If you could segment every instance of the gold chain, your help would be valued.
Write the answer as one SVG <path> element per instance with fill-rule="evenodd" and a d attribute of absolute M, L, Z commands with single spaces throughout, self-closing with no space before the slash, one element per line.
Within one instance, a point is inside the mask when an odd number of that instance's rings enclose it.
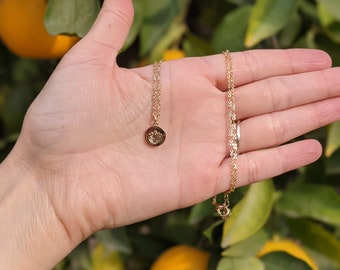
<path fill-rule="evenodd" d="M 218 213 L 223 219 L 227 219 L 231 214 L 229 198 L 229 194 L 233 192 L 237 186 L 238 170 L 237 163 L 237 159 L 239 151 L 239 133 L 237 120 L 236 113 L 235 96 L 234 77 L 234 71 L 232 58 L 230 52 L 227 50 L 223 52 L 225 60 L 226 65 L 227 95 L 227 109 L 228 107 L 227 119 L 229 131 L 228 133 L 230 150 L 229 152 L 230 156 L 230 160 L 231 180 L 229 189 L 224 192 L 224 200 L 222 204 L 217 203 L 217 196 L 213 197 L 212 203 Z"/>
<path fill-rule="evenodd" d="M 160 77 L 161 69 L 161 61 L 153 63 L 153 84 L 152 103 L 152 111 L 153 121 L 154 121 L 153 125 L 158 126 L 158 119 L 160 116 L 161 105 L 160 100 L 161 102 L 161 81 Z"/>
<path fill-rule="evenodd" d="M 165 141 L 166 135 L 165 131 L 159 127 L 158 119 L 159 120 L 161 109 L 161 67 L 162 61 L 153 63 L 153 70 L 152 103 L 152 107 L 151 112 L 153 124 L 145 133 L 145 140 L 148 145 L 152 146 L 156 146 L 161 145 Z"/>

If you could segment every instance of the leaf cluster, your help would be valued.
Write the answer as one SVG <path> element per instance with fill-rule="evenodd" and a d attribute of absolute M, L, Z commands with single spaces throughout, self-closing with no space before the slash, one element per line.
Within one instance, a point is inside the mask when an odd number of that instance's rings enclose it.
<path fill-rule="evenodd" d="M 79 270 L 102 269 L 108 265 L 137 270 L 148 269 L 161 252 L 176 244 L 187 244 L 204 249 L 211 253 L 209 269 L 311 269 L 305 263 L 285 253 L 273 253 L 260 258 L 255 256 L 267 240 L 274 237 L 291 238 L 300 243 L 311 255 L 321 269 L 340 269 L 340 199 L 339 192 L 340 166 L 340 122 L 305 135 L 303 138 L 318 138 L 326 150 L 321 159 L 311 166 L 238 190 L 232 195 L 231 202 L 233 206 L 232 217 L 224 223 L 215 215 L 210 200 L 189 208 L 180 210 L 122 228 L 98 232 L 83 243 L 69 256 L 58 265 L 54 270 Z M 161 58 L 164 51 L 173 48 L 183 50 L 187 56 L 197 56 L 218 53 L 226 49 L 237 51 L 258 48 L 316 48 L 326 50 L 332 57 L 335 66 L 340 64 L 340 0 L 209 0 L 133 0 L 135 11 L 135 19 L 125 45 L 118 59 L 120 64 L 129 67 L 142 65 Z M 15 142 L 26 110 L 56 65 L 57 60 L 39 61 L 19 58 L 13 55 L 0 43 L 0 159 L 4 158 Z M 49 7 L 45 17 L 46 28 L 52 33 L 66 33 L 84 36 L 91 26 L 102 3 L 98 0 L 49 0 Z"/>

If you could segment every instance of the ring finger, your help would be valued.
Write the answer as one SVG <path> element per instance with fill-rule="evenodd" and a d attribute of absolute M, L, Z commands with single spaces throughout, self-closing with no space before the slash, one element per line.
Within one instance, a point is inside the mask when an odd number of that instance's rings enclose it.
<path fill-rule="evenodd" d="M 261 115 L 241 121 L 240 128 L 241 132 L 240 147 L 240 153 L 243 153 L 255 150 L 277 146 L 306 133 L 310 131 L 338 120 L 340 113 L 340 109 L 338 105 L 340 101 L 340 97 L 324 100 L 310 104 L 292 108 L 284 111 L 280 111 Z"/>

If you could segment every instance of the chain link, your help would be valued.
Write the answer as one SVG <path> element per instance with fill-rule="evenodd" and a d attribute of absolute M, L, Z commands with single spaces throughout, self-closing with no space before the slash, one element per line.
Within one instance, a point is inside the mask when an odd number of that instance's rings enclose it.
<path fill-rule="evenodd" d="M 227 97 L 227 126 L 229 131 L 228 134 L 229 141 L 230 167 L 231 172 L 230 175 L 231 179 L 229 189 L 224 192 L 223 203 L 219 204 L 217 201 L 217 196 L 213 196 L 212 203 L 215 207 L 217 212 L 223 219 L 227 219 L 231 214 L 229 198 L 229 194 L 233 192 L 237 186 L 238 170 L 237 163 L 237 159 L 239 151 L 238 130 L 238 126 L 236 114 L 235 96 L 234 77 L 234 71 L 232 58 L 230 52 L 227 50 L 223 52 L 225 60 L 226 70 Z"/>
<path fill-rule="evenodd" d="M 161 65 L 162 61 L 158 61 L 153 64 L 153 84 L 152 103 L 152 111 L 153 121 L 154 121 L 153 125 L 158 126 L 158 118 L 160 117 L 161 105 L 161 75 L 160 77 L 161 69 Z"/>

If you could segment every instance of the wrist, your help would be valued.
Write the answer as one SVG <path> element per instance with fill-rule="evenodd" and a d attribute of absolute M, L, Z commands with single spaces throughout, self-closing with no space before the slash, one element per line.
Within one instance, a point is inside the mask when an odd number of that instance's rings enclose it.
<path fill-rule="evenodd" d="M 40 183 L 50 179 L 44 179 L 40 176 L 38 168 L 35 168 L 34 164 L 24 157 L 16 147 L 0 166 L 0 221 L 0 262 L 1 268 L 9 270 L 16 269 L 50 269 L 68 253 L 70 252 L 73 247 L 68 236 L 67 232 L 58 219 L 52 206 L 49 201 L 48 196 Z"/>

